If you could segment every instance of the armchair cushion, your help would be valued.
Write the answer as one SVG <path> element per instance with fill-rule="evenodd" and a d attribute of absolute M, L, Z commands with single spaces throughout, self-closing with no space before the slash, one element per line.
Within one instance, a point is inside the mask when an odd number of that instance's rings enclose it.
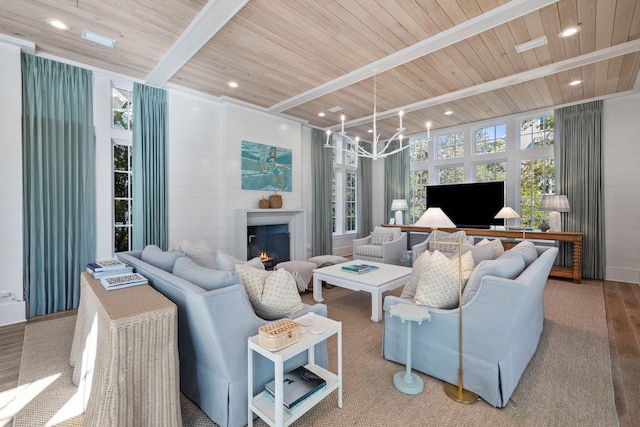
<path fill-rule="evenodd" d="M 458 305 L 459 297 L 459 281 L 460 273 L 462 273 L 462 286 L 464 286 L 471 273 L 475 265 L 473 259 L 472 254 L 468 252 L 462 255 L 461 259 L 462 271 L 459 271 L 459 261 L 457 256 L 450 259 L 436 249 L 430 257 L 425 269 L 421 275 L 415 295 L 414 299 L 417 304 L 437 308 L 442 308 L 447 309 L 454 308 Z"/>
<path fill-rule="evenodd" d="M 371 245 L 382 245 L 383 243 L 392 241 L 394 237 L 392 233 L 377 233 L 375 232 L 371 234 Z"/>
<path fill-rule="evenodd" d="M 462 304 L 467 304 L 478 291 L 483 277 L 488 276 L 494 276 L 509 279 L 515 279 L 525 268 L 525 264 L 521 255 L 515 252 L 507 251 L 497 259 L 493 260 L 486 260 L 479 263 L 469 278 L 462 295 Z"/>

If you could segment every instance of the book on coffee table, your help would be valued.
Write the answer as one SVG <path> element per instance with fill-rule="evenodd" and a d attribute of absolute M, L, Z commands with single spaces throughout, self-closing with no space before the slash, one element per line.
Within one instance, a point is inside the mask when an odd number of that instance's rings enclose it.
<path fill-rule="evenodd" d="M 355 274 L 363 274 L 377 269 L 380 267 L 368 264 L 351 264 L 353 265 L 349 265 L 343 266 L 341 267 L 342 271 Z"/>
<path fill-rule="evenodd" d="M 326 381 L 322 378 L 306 368 L 302 366 L 284 374 L 283 379 L 283 404 L 287 409 L 291 409 L 299 403 L 317 391 L 326 386 Z M 275 379 L 265 385 L 265 392 L 275 397 Z"/>

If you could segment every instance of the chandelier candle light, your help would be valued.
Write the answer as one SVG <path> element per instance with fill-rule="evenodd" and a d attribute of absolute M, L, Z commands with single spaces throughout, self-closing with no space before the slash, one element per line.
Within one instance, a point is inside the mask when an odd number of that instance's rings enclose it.
<path fill-rule="evenodd" d="M 341 115 L 341 129 L 339 133 L 342 137 L 354 145 L 355 149 L 354 155 L 375 160 L 389 156 L 409 148 L 411 144 L 403 145 L 402 138 L 402 132 L 406 130 L 403 126 L 403 111 L 399 111 L 399 126 L 396 130 L 396 133 L 385 143 L 383 148 L 378 151 L 378 145 L 380 138 L 377 129 L 377 87 L 376 76 L 374 73 L 374 98 L 373 121 L 373 131 L 372 150 L 368 151 L 361 145 L 359 137 L 352 138 L 346 134 L 344 128 L 346 115 Z M 330 144 L 332 131 L 328 128 L 326 132 L 327 137 L 324 148 L 335 148 Z M 399 147 L 388 151 L 394 139 L 398 139 Z M 430 133 L 431 122 L 427 122 L 427 132 Z M 342 148 L 342 151 L 354 154 L 352 151 Z"/>

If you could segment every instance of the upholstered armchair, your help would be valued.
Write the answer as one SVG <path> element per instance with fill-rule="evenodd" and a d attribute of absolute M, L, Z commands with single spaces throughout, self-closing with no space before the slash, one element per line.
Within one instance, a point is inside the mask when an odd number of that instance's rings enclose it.
<path fill-rule="evenodd" d="M 381 227 L 377 226 L 369 236 L 359 239 L 353 240 L 353 259 L 400 265 L 401 256 L 403 251 L 407 250 L 407 235 L 398 228 L 394 227 Z"/>

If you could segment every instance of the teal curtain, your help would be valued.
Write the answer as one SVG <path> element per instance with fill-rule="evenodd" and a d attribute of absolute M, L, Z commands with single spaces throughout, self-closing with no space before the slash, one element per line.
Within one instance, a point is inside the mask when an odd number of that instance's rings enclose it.
<path fill-rule="evenodd" d="M 363 157 L 358 157 L 357 182 L 357 198 L 356 202 L 357 224 L 357 238 L 367 237 L 374 228 L 372 216 L 372 159 Z M 360 143 L 366 148 L 366 143 Z"/>
<path fill-rule="evenodd" d="M 133 156 L 134 160 L 133 171 L 133 248 L 139 250 L 150 244 L 156 245 L 164 250 L 168 250 L 169 229 L 168 194 L 167 99 L 166 91 L 135 82 L 133 97 L 134 97 L 133 112 L 134 121 L 133 128 Z"/>
<path fill-rule="evenodd" d="M 80 274 L 95 257 L 95 144 L 93 126 L 92 73 L 87 70 L 27 54 L 22 54 L 23 124 L 23 261 L 25 294 L 28 318 L 77 308 L 80 294 Z"/>
<path fill-rule="evenodd" d="M 555 110 L 555 136 L 554 153 L 556 169 L 556 194 L 566 195 L 569 201 L 571 212 L 561 214 L 563 231 L 583 231 L 583 277 L 603 280 L 605 272 L 605 238 L 602 147 L 601 140 L 602 100 L 588 103 L 572 106 Z M 560 262 L 565 265 L 572 259 L 571 245 L 562 245 L 560 255 Z"/>
<path fill-rule="evenodd" d="M 325 138 L 325 134 L 320 130 L 315 128 L 311 130 L 311 152 L 312 174 L 312 198 L 313 202 L 312 221 L 312 256 L 332 254 L 333 250 L 332 239 L 333 232 L 332 213 L 332 149 L 324 148 Z"/>
<path fill-rule="evenodd" d="M 409 148 L 385 158 L 385 174 L 384 215 L 385 223 L 387 223 L 389 218 L 396 214 L 391 212 L 391 206 L 393 199 L 408 199 L 410 162 L 409 155 Z M 403 212 L 403 220 L 404 224 L 408 224 L 408 217 L 407 212 Z M 390 146 L 390 151 L 399 147 L 397 141 Z M 409 139 L 405 138 L 402 142 L 404 147 L 409 143 Z"/>

